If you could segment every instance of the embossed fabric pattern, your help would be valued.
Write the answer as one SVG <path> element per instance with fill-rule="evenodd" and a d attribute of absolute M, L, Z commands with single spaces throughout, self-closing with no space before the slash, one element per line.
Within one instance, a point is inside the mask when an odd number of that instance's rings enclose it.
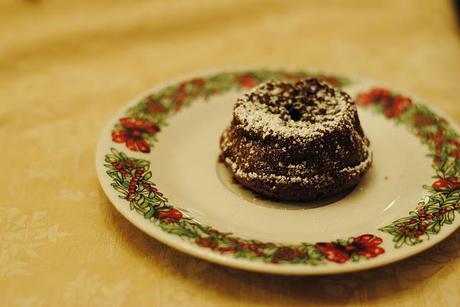
<path fill-rule="evenodd" d="M 423 0 L 397 1 L 252 1 L 232 0 L 120 1 L 98 0 L 94 1 L 20 0 L 0 2 L 0 138 L 2 142 L 0 187 L 0 306 L 240 306 L 371 305 L 425 306 L 435 302 L 443 306 L 460 306 L 460 235 L 458 231 L 430 250 L 398 263 L 365 272 L 334 276 L 310 277 L 286 277 L 252 273 L 226 268 L 197 259 L 174 250 L 151 238 L 132 225 L 111 206 L 99 185 L 94 166 L 94 153 L 99 133 L 110 118 L 131 99 L 146 89 L 166 81 L 198 72 L 229 67 L 257 65 L 262 66 L 277 65 L 313 68 L 345 75 L 360 75 L 401 87 L 425 98 L 455 122 L 460 122 L 458 87 L 460 80 L 460 42 L 455 12 L 449 1 Z M 150 151 L 149 142 L 127 143 L 127 136 L 119 134 L 113 137 L 142 153 Z M 156 127 L 142 126 L 142 132 L 154 134 Z M 386 110 L 388 117 L 396 116 L 399 111 L 395 108 Z M 250 80 L 242 78 L 241 85 L 251 87 Z M 386 232 L 396 231 L 391 224 Z"/>

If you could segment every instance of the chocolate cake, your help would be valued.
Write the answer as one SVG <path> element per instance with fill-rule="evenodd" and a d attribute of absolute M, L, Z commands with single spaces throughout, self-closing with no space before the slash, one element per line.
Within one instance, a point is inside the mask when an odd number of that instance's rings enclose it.
<path fill-rule="evenodd" d="M 307 79 L 293 83 L 274 81 L 263 83 L 236 100 L 233 111 L 233 118 L 229 127 L 223 132 L 220 142 L 221 151 L 220 159 L 228 168 L 239 183 L 248 188 L 267 197 L 280 200 L 298 201 L 311 200 L 330 196 L 354 187 L 368 170 L 371 164 L 371 153 L 368 146 L 369 142 L 363 132 L 358 116 L 356 106 L 349 95 L 316 79 Z"/>

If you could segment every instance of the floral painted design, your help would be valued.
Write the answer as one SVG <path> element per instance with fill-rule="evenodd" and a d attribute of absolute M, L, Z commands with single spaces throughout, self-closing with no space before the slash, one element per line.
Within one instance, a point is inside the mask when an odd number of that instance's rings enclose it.
<path fill-rule="evenodd" d="M 128 157 L 125 153 L 112 149 L 112 152 L 105 157 L 107 173 L 112 180 L 112 187 L 119 193 L 119 197 L 129 202 L 130 208 L 134 210 L 168 233 L 180 236 L 200 246 L 222 254 L 228 254 L 238 258 L 257 259 L 270 263 L 299 263 L 313 265 L 323 264 L 329 262 L 343 263 L 349 261 L 357 261 L 376 257 L 384 252 L 383 248 L 379 247 L 383 240 L 379 237 L 369 234 L 333 242 L 312 244 L 308 243 L 303 243 L 292 245 L 245 239 L 235 236 L 230 233 L 223 233 L 209 226 L 203 225 L 188 215 L 186 210 L 173 207 L 151 180 L 152 176 L 150 169 L 150 164 L 147 160 Z"/>
<path fill-rule="evenodd" d="M 412 100 L 408 97 L 403 96 L 398 94 L 392 94 L 389 90 L 381 88 L 373 88 L 371 91 L 364 93 L 359 94 L 357 98 L 357 103 L 363 106 L 367 106 L 372 104 L 376 104 L 381 106 L 384 114 L 386 117 L 391 118 L 399 117 L 406 109 L 412 105 Z"/>
<path fill-rule="evenodd" d="M 313 265 L 329 263 L 344 263 L 374 258 L 384 253 L 382 238 L 372 234 L 366 234 L 330 242 L 304 243 L 292 245 L 239 238 L 229 233 L 223 233 L 211 227 L 201 224 L 188 215 L 187 211 L 172 206 L 151 180 L 150 164 L 147 160 L 128 157 L 125 153 L 113 149 L 106 157 L 107 174 L 111 177 L 113 188 L 118 192 L 120 197 L 128 202 L 131 208 L 165 231 L 188 240 L 201 247 L 223 254 L 228 254 L 238 258 L 257 259 L 270 263 L 294 263 Z M 408 215 L 378 230 L 392 235 L 395 247 L 418 244 L 427 238 L 438 233 L 444 224 L 450 224 L 454 221 L 456 212 L 460 212 L 459 204 L 460 196 L 460 144 L 458 136 L 445 120 L 434 114 L 425 106 L 415 103 L 408 97 L 383 88 L 373 88 L 357 95 L 356 101 L 359 106 L 372 108 L 398 124 L 402 124 L 414 132 L 429 149 L 429 155 L 432 159 L 435 172 L 433 184 L 425 186 L 427 192 L 426 197 L 418 203 L 416 209 Z M 292 72 L 280 70 L 256 70 L 241 72 L 225 72 L 188 80 L 167 86 L 151 94 L 129 109 L 112 130 L 112 140 L 116 143 L 124 143 L 129 150 L 148 154 L 156 140 L 156 135 L 167 122 L 168 117 L 199 99 L 207 99 L 212 96 L 235 90 L 249 89 L 266 80 L 288 80 L 293 81 L 309 77 L 318 77 L 336 87 L 341 87 L 351 84 L 350 80 L 341 77 L 313 74 L 302 71 Z"/>
<path fill-rule="evenodd" d="M 120 119 L 112 131 L 112 140 L 117 143 L 124 143 L 129 150 L 148 153 L 155 142 L 156 133 L 160 132 L 160 127 L 166 123 L 167 116 L 182 109 L 197 99 L 207 99 L 213 95 L 220 94 L 233 90 L 249 89 L 257 85 L 262 82 L 270 80 L 289 80 L 293 81 L 308 77 L 317 77 L 335 86 L 340 87 L 347 85 L 350 81 L 344 78 L 317 74 L 311 74 L 301 71 L 294 72 L 263 70 L 240 72 L 227 72 L 221 73 L 204 78 L 195 78 L 177 83 L 166 87 L 146 97 L 139 103 L 128 110 L 126 116 Z"/>
<path fill-rule="evenodd" d="M 347 262 L 351 258 L 355 258 L 364 257 L 368 259 L 376 257 L 385 252 L 383 248 L 379 246 L 383 241 L 380 237 L 368 234 L 352 238 L 347 241 L 341 241 L 315 244 L 315 247 L 330 261 L 341 263 Z"/>
<path fill-rule="evenodd" d="M 256 86 L 258 82 L 256 78 L 250 73 L 245 73 L 247 74 L 243 74 L 237 77 L 237 81 L 239 85 L 243 88 L 247 89 L 251 89 L 252 87 Z"/>
<path fill-rule="evenodd" d="M 160 131 L 159 127 L 156 123 L 143 120 L 139 118 L 135 120 L 129 117 L 124 117 L 119 120 L 119 124 L 117 127 L 117 129 L 112 131 L 112 140 L 117 143 L 125 143 L 128 149 L 135 151 L 140 151 L 146 153 L 150 152 L 150 147 L 149 140 L 151 143 L 153 137 L 156 133 Z"/>
<path fill-rule="evenodd" d="M 422 242 L 424 238 L 428 239 L 439 232 L 445 224 L 451 224 L 455 218 L 455 213 L 460 213 L 460 144 L 457 133 L 450 127 L 446 121 L 433 113 L 425 106 L 413 103 L 409 98 L 382 88 L 374 88 L 368 91 L 358 94 L 356 101 L 358 105 L 375 108 L 378 112 L 382 112 L 386 117 L 394 119 L 396 123 L 406 125 L 429 149 L 428 155 L 432 160 L 432 166 L 435 171 L 434 182 L 424 187 L 427 191 L 426 197 L 419 201 L 414 211 L 409 212 L 409 216 L 398 219 L 391 224 L 379 229 L 392 235 L 396 247 L 407 245 L 414 245 Z"/>

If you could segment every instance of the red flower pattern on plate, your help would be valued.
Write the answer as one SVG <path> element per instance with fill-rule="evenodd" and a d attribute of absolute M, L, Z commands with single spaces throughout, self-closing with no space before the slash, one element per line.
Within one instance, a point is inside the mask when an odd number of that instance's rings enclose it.
<path fill-rule="evenodd" d="M 452 157 L 455 159 L 460 159 L 460 142 L 459 142 L 451 137 L 445 135 L 445 131 L 441 128 L 439 128 L 433 133 L 431 132 L 423 134 L 423 138 L 429 141 L 433 142 L 434 148 L 434 154 L 433 163 L 438 165 L 443 162 L 443 148 L 447 148 L 448 156 Z M 416 134 L 420 136 L 420 131 Z M 453 145 L 453 146 L 446 145 L 448 144 Z M 444 160 L 447 159 L 445 155 Z"/>
<path fill-rule="evenodd" d="M 383 248 L 378 246 L 384 241 L 381 238 L 370 234 L 366 234 L 353 238 L 351 242 L 344 245 L 334 242 L 318 243 L 314 246 L 325 256 L 327 260 L 338 263 L 343 263 L 347 261 L 354 255 L 362 256 L 368 259 L 376 257 L 386 251 Z"/>
<path fill-rule="evenodd" d="M 178 222 L 183 216 L 182 212 L 176 209 L 170 209 L 166 211 L 157 212 L 155 215 L 155 217 L 161 220 L 164 220 L 168 222 Z"/>
<path fill-rule="evenodd" d="M 247 89 L 250 89 L 257 85 L 258 82 L 251 73 L 247 73 L 237 77 L 237 81 L 240 86 Z"/>
<path fill-rule="evenodd" d="M 151 97 L 150 97 L 148 98 L 147 98 L 145 110 L 150 114 L 158 114 L 167 113 L 168 109 L 158 100 Z"/>
<path fill-rule="evenodd" d="M 286 246 L 278 248 L 274 255 L 275 256 L 273 260 L 272 259 L 272 263 L 277 263 L 278 261 L 279 260 L 290 261 L 296 258 L 301 258 L 305 256 L 305 252 L 303 252 L 300 250 L 296 248 Z"/>
<path fill-rule="evenodd" d="M 340 80 L 333 76 L 321 76 L 320 79 L 325 82 L 331 85 L 336 87 L 340 85 Z"/>
<path fill-rule="evenodd" d="M 176 92 L 165 96 L 164 98 L 173 100 L 174 104 L 174 110 L 176 111 L 180 110 L 186 99 L 197 96 L 197 90 L 201 90 L 205 85 L 205 80 L 201 78 L 196 78 L 191 80 L 182 82 L 178 84 Z M 193 89 L 195 90 L 190 90 Z"/>
<path fill-rule="evenodd" d="M 200 237 L 196 239 L 196 242 L 199 246 L 208 248 L 213 249 L 214 249 L 217 247 L 218 243 L 214 238 L 210 237 Z"/>
<path fill-rule="evenodd" d="M 147 136 L 152 136 L 160 130 L 159 126 L 155 123 L 147 121 L 140 119 L 135 119 L 128 117 L 124 117 L 119 120 L 122 130 L 112 130 L 112 140 L 117 143 L 125 143 L 128 148 L 133 151 L 140 151 L 146 153 L 150 152 L 150 147 L 149 143 L 145 139 Z"/>
<path fill-rule="evenodd" d="M 441 178 L 437 180 L 432 184 L 432 188 L 437 191 L 448 191 L 460 189 L 460 181 L 455 177 L 450 177 L 446 178 Z"/>
<path fill-rule="evenodd" d="M 311 244 L 286 245 L 245 239 L 235 236 L 230 233 L 223 233 L 212 227 L 201 225 L 186 215 L 181 210 L 169 205 L 161 192 L 157 190 L 154 183 L 148 179 L 153 175 L 143 159 L 129 158 L 113 149 L 113 156 L 106 158 L 107 166 L 113 168 L 108 174 L 113 178 L 118 178 L 115 182 L 122 197 L 130 202 L 130 206 L 149 219 L 156 219 L 164 230 L 173 234 L 190 238 L 196 245 L 224 254 L 234 254 L 238 257 L 251 258 L 257 258 L 274 264 L 283 263 L 320 263 L 328 261 L 342 263 L 352 260 L 356 260 L 356 255 L 366 259 L 373 258 L 384 252 L 382 248 L 378 246 L 382 243 L 382 239 L 373 235 L 367 234 L 345 240 L 339 240 L 335 242 Z"/>
<path fill-rule="evenodd" d="M 397 118 L 413 104 L 411 99 L 402 95 L 392 94 L 389 90 L 381 88 L 374 88 L 367 92 L 361 93 L 357 96 L 356 103 L 360 105 L 367 106 L 373 104 L 380 104 L 383 108 L 383 112 L 386 117 L 391 118 Z"/>

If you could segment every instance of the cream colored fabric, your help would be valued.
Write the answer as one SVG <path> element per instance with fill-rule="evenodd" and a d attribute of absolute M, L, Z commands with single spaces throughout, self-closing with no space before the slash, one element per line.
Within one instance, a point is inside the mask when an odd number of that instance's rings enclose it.
<path fill-rule="evenodd" d="M 460 72 L 460 37 L 450 2 L 446 0 L 338 1 L 210 1 L 113 1 L 105 0 L 67 1 L 49 0 L 37 1 L 2 0 L 0 4 L 0 115 L 1 165 L 0 187 L 0 306 L 187 306 L 342 305 L 421 306 L 435 304 L 442 306 L 460 306 L 460 236 L 459 232 L 427 252 L 396 264 L 370 271 L 342 276 L 316 277 L 289 277 L 269 276 L 228 269 L 196 259 L 170 249 L 136 229 L 113 209 L 99 187 L 94 168 L 94 151 L 99 132 L 110 117 L 134 95 L 163 81 L 199 71 L 238 65 L 291 65 L 368 77 L 401 87 L 428 99 L 458 122 L 460 118 L 459 96 Z"/>

